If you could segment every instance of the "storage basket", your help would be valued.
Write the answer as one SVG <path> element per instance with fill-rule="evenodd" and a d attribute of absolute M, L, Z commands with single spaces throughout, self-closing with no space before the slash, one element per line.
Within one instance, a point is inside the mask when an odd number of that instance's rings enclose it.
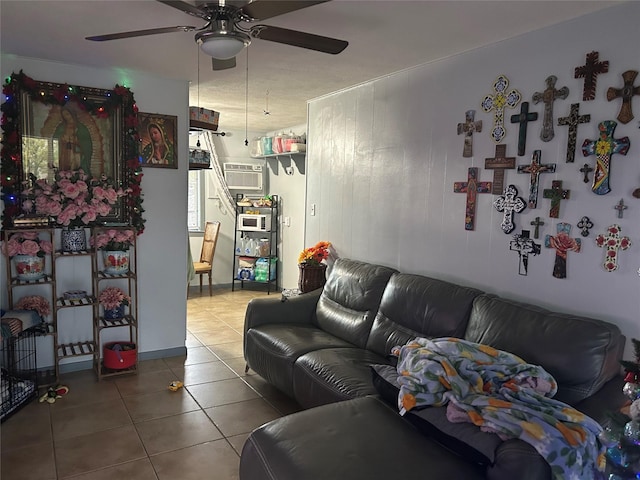
<path fill-rule="evenodd" d="M 136 365 L 137 357 L 137 349 L 135 343 L 124 341 L 119 341 L 117 342 L 113 342 L 105 343 L 103 347 L 103 366 L 108 369 L 117 370 L 127 369 Z"/>

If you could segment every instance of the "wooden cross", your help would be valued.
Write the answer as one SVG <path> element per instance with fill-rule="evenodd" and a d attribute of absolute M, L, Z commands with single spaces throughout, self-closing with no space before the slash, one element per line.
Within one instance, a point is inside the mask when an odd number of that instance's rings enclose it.
<path fill-rule="evenodd" d="M 581 169 L 579 171 L 583 173 L 584 175 L 583 179 L 584 183 L 588 183 L 589 182 L 588 173 L 592 172 L 593 170 L 586 162 Z"/>
<path fill-rule="evenodd" d="M 549 215 L 552 218 L 559 218 L 559 214 L 560 202 L 561 200 L 570 198 L 570 190 L 562 190 L 562 181 L 558 180 L 553 180 L 551 189 L 545 189 L 543 192 L 543 197 L 547 199 L 551 199 L 551 205 Z"/>
<path fill-rule="evenodd" d="M 543 142 L 549 142 L 554 137 L 553 106 L 554 101 L 559 98 L 566 99 L 569 93 L 568 87 L 563 87 L 558 90 L 554 89 L 558 78 L 556 76 L 550 75 L 545 81 L 547 88 L 542 92 L 535 92 L 532 98 L 535 105 L 541 101 L 544 103 L 543 126 L 541 132 L 540 137 Z"/>
<path fill-rule="evenodd" d="M 508 87 L 509 82 L 505 75 L 500 75 L 493 84 L 494 94 L 486 95 L 481 104 L 483 110 L 487 113 L 494 109 L 494 118 L 493 127 L 491 131 L 491 137 L 495 143 L 500 143 L 506 134 L 506 129 L 504 126 L 504 112 L 505 108 L 515 108 L 521 99 L 521 93 L 514 89 L 509 92 L 505 93 Z"/>
<path fill-rule="evenodd" d="M 586 139 L 582 146 L 583 156 L 597 155 L 596 169 L 593 180 L 592 191 L 600 196 L 609 193 L 611 190 L 609 183 L 611 157 L 614 153 L 627 154 L 630 144 L 629 138 L 625 137 L 618 139 L 613 139 L 613 134 L 617 125 L 616 121 L 608 120 L 600 123 L 598 127 L 600 132 L 599 140 L 592 140 Z"/>
<path fill-rule="evenodd" d="M 573 163 L 575 158 L 575 152 L 577 137 L 577 130 L 578 124 L 590 122 L 590 114 L 579 116 L 579 103 L 571 104 L 570 116 L 558 118 L 558 126 L 563 126 L 568 125 L 569 129 L 567 146 L 566 163 Z"/>
<path fill-rule="evenodd" d="M 492 194 L 497 195 L 501 195 L 503 192 L 504 186 L 504 169 L 515 169 L 515 157 L 506 157 L 506 145 L 496 145 L 494 158 L 485 158 L 485 168 L 494 171 L 493 181 Z"/>
<path fill-rule="evenodd" d="M 534 221 L 531 221 L 530 224 L 531 225 L 535 227 L 534 232 L 534 238 L 537 239 L 539 238 L 539 227 L 545 223 L 541 221 L 540 217 L 535 217 Z"/>
<path fill-rule="evenodd" d="M 507 234 L 511 233 L 515 229 L 514 218 L 514 213 L 520 213 L 526 208 L 526 204 L 522 198 L 517 196 L 518 192 L 516 187 L 513 185 L 509 185 L 502 196 L 499 197 L 492 203 L 498 212 L 504 212 L 501 227 L 504 233 Z"/>
<path fill-rule="evenodd" d="M 619 219 L 623 218 L 623 211 L 627 209 L 628 208 L 625 204 L 624 206 L 624 200 L 621 198 L 617 205 L 613 208 L 617 210 L 617 215 Z"/>
<path fill-rule="evenodd" d="M 622 73 L 624 84 L 621 89 L 617 89 L 610 87 L 607 91 L 607 100 L 610 101 L 616 98 L 622 97 L 622 104 L 617 119 L 624 124 L 630 122 L 634 117 L 632 110 L 631 98 L 635 95 L 640 95 L 640 85 L 634 88 L 633 84 L 639 72 L 630 70 Z"/>
<path fill-rule="evenodd" d="M 599 52 L 593 51 L 586 55 L 586 64 L 575 68 L 574 78 L 584 78 L 583 95 L 583 100 L 586 101 L 594 100 L 595 96 L 597 79 L 597 75 L 603 73 L 608 73 L 609 61 L 599 61 Z"/>
<path fill-rule="evenodd" d="M 463 133 L 465 134 L 464 140 L 463 157 L 472 157 L 473 153 L 472 149 L 473 145 L 473 132 L 482 132 L 482 121 L 474 121 L 475 115 L 475 110 L 469 110 L 465 112 L 465 123 L 457 123 L 457 134 L 459 135 Z"/>
<path fill-rule="evenodd" d="M 581 235 L 584 237 L 588 236 L 590 232 L 588 231 L 594 226 L 589 217 L 585 216 L 583 216 L 577 224 L 577 227 L 581 229 Z"/>
<path fill-rule="evenodd" d="M 621 229 L 619 225 L 615 224 L 608 227 L 606 235 L 600 233 L 596 238 L 597 247 L 606 248 L 604 266 L 605 270 L 609 272 L 615 271 L 618 267 L 618 250 L 626 250 L 632 245 L 631 240 L 627 237 L 621 237 L 620 235 Z"/>
<path fill-rule="evenodd" d="M 512 115 L 511 118 L 511 123 L 519 123 L 518 152 L 518 156 L 523 156 L 525 153 L 527 130 L 527 125 L 529 121 L 535 121 L 538 117 L 538 113 L 536 112 L 529 113 L 529 102 L 522 102 L 520 112 L 520 114 Z"/>
<path fill-rule="evenodd" d="M 470 167 L 468 170 L 468 175 L 467 182 L 454 182 L 454 193 L 467 193 L 465 215 L 465 230 L 474 230 L 475 226 L 476 198 L 476 193 L 489 193 L 492 187 L 491 182 L 477 182 L 478 168 Z"/>
<path fill-rule="evenodd" d="M 510 250 L 519 252 L 519 274 L 526 276 L 528 271 L 528 258 L 530 254 L 534 256 L 540 254 L 541 250 L 541 245 L 536 243 L 528 237 L 530 232 L 522 229 L 521 234 L 516 234 L 510 242 Z"/>
<path fill-rule="evenodd" d="M 529 165 L 519 166 L 517 169 L 518 173 L 526 173 L 530 174 L 530 184 L 528 206 L 533 209 L 537 207 L 538 190 L 539 182 L 539 173 L 551 173 L 555 172 L 556 164 L 540 164 L 541 154 L 541 150 L 535 150 L 532 156 L 532 160 Z"/>
<path fill-rule="evenodd" d="M 557 234 L 555 237 L 548 234 L 545 238 L 545 247 L 556 249 L 556 254 L 554 263 L 553 276 L 556 278 L 566 278 L 566 272 L 567 252 L 572 251 L 579 253 L 581 249 L 581 240 L 576 238 L 572 238 L 569 236 L 571 228 L 571 225 L 567 223 L 559 223 L 557 226 Z"/>

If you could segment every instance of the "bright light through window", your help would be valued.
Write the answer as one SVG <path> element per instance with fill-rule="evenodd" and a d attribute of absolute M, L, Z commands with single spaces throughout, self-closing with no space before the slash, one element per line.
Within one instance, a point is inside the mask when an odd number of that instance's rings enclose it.
<path fill-rule="evenodd" d="M 202 232 L 203 230 L 204 205 L 203 184 L 203 170 L 189 170 L 188 185 L 188 228 L 190 232 Z"/>

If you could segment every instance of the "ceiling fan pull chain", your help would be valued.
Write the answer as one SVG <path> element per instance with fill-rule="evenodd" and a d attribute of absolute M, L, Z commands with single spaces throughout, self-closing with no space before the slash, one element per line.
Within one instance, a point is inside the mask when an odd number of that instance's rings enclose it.
<path fill-rule="evenodd" d="M 249 48 L 246 48 L 246 59 L 245 82 L 245 142 L 244 140 L 245 146 L 249 146 L 248 135 L 248 93 L 249 71 Z"/>

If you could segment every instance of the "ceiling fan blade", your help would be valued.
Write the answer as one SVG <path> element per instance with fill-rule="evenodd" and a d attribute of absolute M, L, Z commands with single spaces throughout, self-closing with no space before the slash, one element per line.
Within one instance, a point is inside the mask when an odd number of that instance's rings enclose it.
<path fill-rule="evenodd" d="M 240 8 L 242 12 L 254 19 L 259 20 L 263 20 L 304 8 L 329 1 L 330 0 L 287 0 L 283 1 L 279 0 L 256 0 Z"/>
<path fill-rule="evenodd" d="M 259 39 L 281 43 L 331 54 L 337 54 L 343 51 L 348 45 L 347 41 L 307 33 L 283 28 L 265 25 L 257 25 L 251 28 L 251 36 Z"/>
<path fill-rule="evenodd" d="M 237 67 L 236 66 L 236 61 L 235 57 L 233 57 L 229 59 L 223 60 L 212 58 L 212 69 L 215 71 L 224 70 Z"/>
<path fill-rule="evenodd" d="M 196 30 L 196 27 L 190 26 L 176 26 L 172 27 L 167 27 L 151 29 L 132 31 L 86 37 L 87 40 L 96 41 L 104 41 L 151 35 L 176 32 L 187 32 Z"/>
<path fill-rule="evenodd" d="M 159 2 L 182 11 L 190 15 L 207 20 L 209 20 L 210 16 L 207 11 L 201 9 L 197 7 L 183 1 L 177 0 L 156 0 Z"/>

